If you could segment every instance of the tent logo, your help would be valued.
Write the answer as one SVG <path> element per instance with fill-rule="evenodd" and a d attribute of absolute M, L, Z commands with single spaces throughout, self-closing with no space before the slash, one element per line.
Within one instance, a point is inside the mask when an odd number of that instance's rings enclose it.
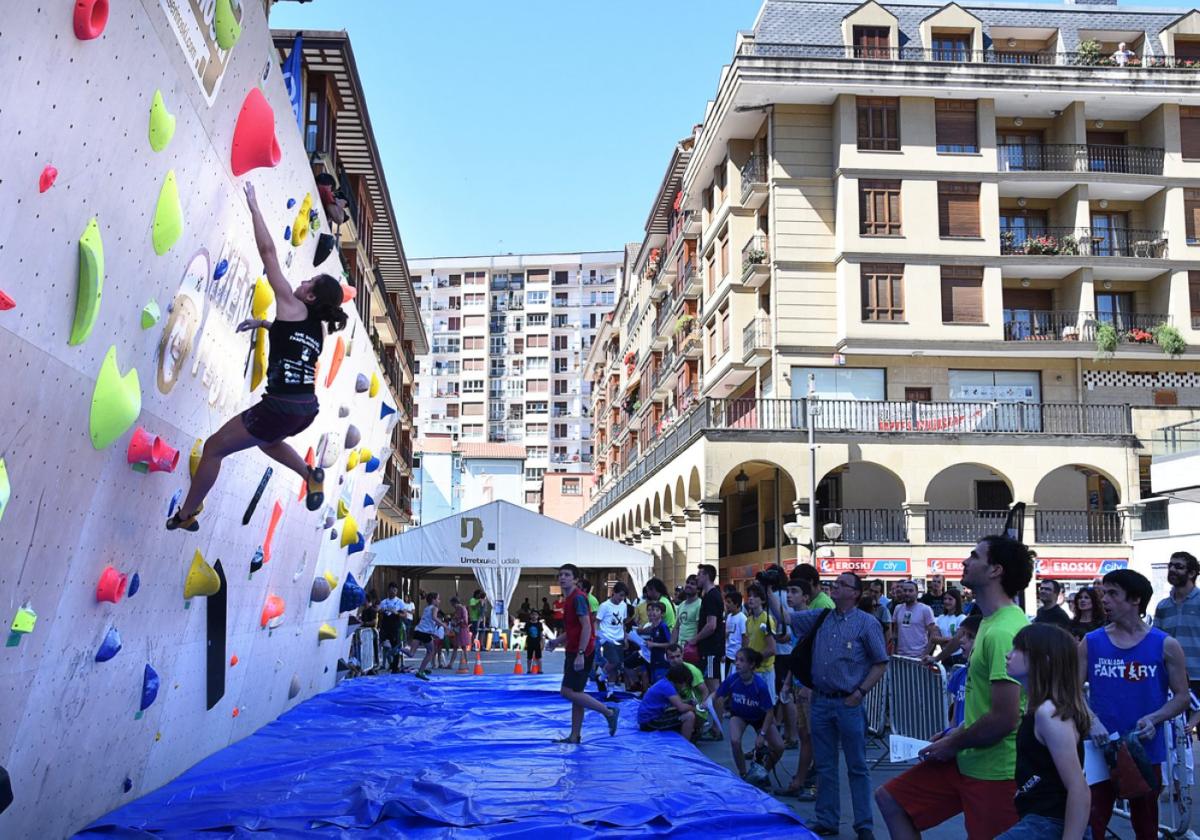
<path fill-rule="evenodd" d="M 481 519 L 476 517 L 463 517 L 460 521 L 460 536 L 462 540 L 461 547 L 469 549 L 474 549 L 483 537 L 483 524 Z"/>

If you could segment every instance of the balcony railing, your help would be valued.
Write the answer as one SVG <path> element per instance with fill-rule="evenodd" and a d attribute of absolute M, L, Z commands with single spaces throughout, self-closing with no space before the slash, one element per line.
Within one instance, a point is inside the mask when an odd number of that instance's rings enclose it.
<path fill-rule="evenodd" d="M 1095 341 L 1097 330 L 1102 324 L 1111 324 L 1116 330 L 1119 343 L 1153 343 L 1153 330 L 1160 325 L 1171 323 L 1172 315 L 1156 313 L 1098 313 L 1090 311 L 1005 309 L 1003 314 L 1004 341 Z"/>
<path fill-rule="evenodd" d="M 1200 420 L 1188 420 L 1155 430 L 1152 436 L 1152 453 L 1156 456 L 1171 455 L 1200 450 Z"/>
<path fill-rule="evenodd" d="M 1008 510 L 987 510 L 931 509 L 926 512 L 926 542 L 931 543 L 954 543 L 973 544 L 984 536 L 1002 533 L 1008 514 Z"/>
<path fill-rule="evenodd" d="M 764 234 L 756 234 L 749 239 L 743 247 L 741 254 L 743 268 L 742 273 L 743 282 L 758 267 L 766 264 L 769 252 L 769 237 Z"/>
<path fill-rule="evenodd" d="M 741 182 L 741 201 L 745 202 L 754 189 L 764 187 L 767 181 L 767 170 L 765 157 L 753 153 L 740 168 Z"/>
<path fill-rule="evenodd" d="M 689 287 L 698 280 L 696 273 L 696 266 L 694 260 L 688 260 L 682 263 L 679 270 L 673 286 L 673 298 L 677 301 L 682 300 Z"/>
<path fill-rule="evenodd" d="M 1145 175 L 1161 175 L 1163 171 L 1164 150 L 1160 148 L 1089 144 L 1020 144 L 997 146 L 999 171 L 1106 172 Z"/>
<path fill-rule="evenodd" d="M 842 526 L 842 531 L 839 541 L 850 544 L 877 543 L 902 543 L 908 540 L 905 512 L 901 509 L 817 508 L 817 534 L 827 523 L 836 522 Z"/>
<path fill-rule="evenodd" d="M 1035 540 L 1040 543 L 1096 544 L 1114 544 L 1124 542 L 1122 514 L 1116 511 L 1064 510 L 1045 510 L 1038 508 L 1035 512 Z"/>
<path fill-rule="evenodd" d="M 1127 228 L 1102 228 L 1033 227 L 1023 230 L 1002 230 L 1000 235 L 1002 255 L 1118 257 L 1128 257 L 1162 259 L 1167 257 L 1167 235 L 1165 231 Z"/>
<path fill-rule="evenodd" d="M 770 318 L 765 315 L 756 315 L 743 331 L 743 358 L 747 358 L 757 350 L 771 350 L 771 339 Z"/>
<path fill-rule="evenodd" d="M 1065 66 L 1074 69 L 1089 67 L 1112 68 L 1119 65 L 1113 57 L 1077 52 L 979 50 L 951 47 L 938 48 L 869 46 L 834 44 L 802 44 L 767 42 L 748 40 L 740 48 L 739 55 L 769 58 L 781 58 L 890 61 L 951 64 L 977 63 L 1007 65 Z M 1196 72 L 1200 67 L 1200 59 L 1165 56 L 1134 56 L 1127 60 L 1124 69 L 1170 69 Z"/>

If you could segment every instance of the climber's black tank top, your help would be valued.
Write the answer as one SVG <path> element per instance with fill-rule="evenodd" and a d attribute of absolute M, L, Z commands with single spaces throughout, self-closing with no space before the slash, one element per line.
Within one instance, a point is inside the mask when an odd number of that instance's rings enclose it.
<path fill-rule="evenodd" d="M 269 351 L 265 393 L 269 396 L 300 395 L 315 395 L 316 367 L 323 345 L 323 324 L 309 309 L 307 318 L 302 321 L 291 321 L 275 320 L 269 330 Z"/>

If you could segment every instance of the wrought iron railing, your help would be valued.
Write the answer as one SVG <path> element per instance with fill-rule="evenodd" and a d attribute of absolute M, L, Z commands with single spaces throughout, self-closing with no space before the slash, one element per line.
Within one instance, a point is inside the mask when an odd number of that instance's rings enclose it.
<path fill-rule="evenodd" d="M 755 188 L 764 187 L 767 181 L 767 169 L 765 156 L 753 153 L 740 168 L 741 184 L 741 201 L 745 201 Z"/>
<path fill-rule="evenodd" d="M 1040 543 L 1094 544 L 1110 544 L 1123 542 L 1123 515 L 1117 511 L 1063 510 L 1051 510 L 1038 508 L 1035 512 L 1035 540 Z"/>
<path fill-rule="evenodd" d="M 760 314 L 754 317 L 743 330 L 743 358 L 749 357 L 757 350 L 763 349 L 770 350 L 772 346 L 771 337 L 770 320 L 768 316 Z"/>
<path fill-rule="evenodd" d="M 1107 172 L 1146 175 L 1162 175 L 1164 152 L 1163 148 L 1090 144 L 1017 144 L 997 146 L 999 171 Z"/>
<path fill-rule="evenodd" d="M 1008 510 L 984 510 L 938 509 L 931 508 L 926 511 L 926 542 L 931 543 L 954 543 L 973 544 L 984 536 L 1002 533 L 1008 514 Z"/>
<path fill-rule="evenodd" d="M 1000 254 L 1005 255 L 1119 257 L 1129 257 L 1161 259 L 1167 257 L 1167 233 L 1161 230 L 1092 227 L 1083 228 L 1030 226 L 1022 229 L 1009 229 L 1000 231 Z"/>
<path fill-rule="evenodd" d="M 817 534 L 826 524 L 837 522 L 843 529 L 838 541 L 849 544 L 878 543 L 900 543 L 908 541 L 906 515 L 903 509 L 858 508 L 817 508 Z"/>
<path fill-rule="evenodd" d="M 799 44 L 746 40 L 738 54 L 751 57 L 850 60 L 895 61 L 922 63 L 957 64 L 979 63 L 1001 65 L 1028 65 L 1069 67 L 1073 69 L 1088 67 L 1111 68 L 1120 66 L 1117 59 L 1109 55 L 1072 51 L 975 50 L 956 46 L 929 48 L 910 46 L 893 47 L 885 46 L 830 44 Z M 1126 59 L 1124 69 L 1157 69 L 1200 70 L 1200 59 L 1162 55 L 1158 56 L 1133 56 Z"/>
<path fill-rule="evenodd" d="M 762 233 L 752 236 L 746 243 L 741 250 L 742 268 L 742 282 L 758 267 L 767 263 L 769 252 L 769 239 L 767 235 Z"/>
<path fill-rule="evenodd" d="M 1117 331 L 1118 341 L 1122 343 L 1153 343 L 1153 329 L 1164 324 L 1171 324 L 1172 316 L 1158 313 L 1097 313 L 1093 311 L 1005 309 L 1003 313 L 1004 341 L 1095 341 L 1097 330 L 1101 324 L 1111 324 Z"/>

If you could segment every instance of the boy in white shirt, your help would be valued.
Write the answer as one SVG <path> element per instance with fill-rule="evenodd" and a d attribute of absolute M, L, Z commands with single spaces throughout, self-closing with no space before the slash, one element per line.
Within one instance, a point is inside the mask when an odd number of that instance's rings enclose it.
<path fill-rule="evenodd" d="M 601 603 L 596 613 L 596 622 L 598 626 L 598 643 L 606 677 L 606 684 L 615 685 L 623 669 L 624 654 L 625 624 L 630 612 L 629 605 L 624 601 L 628 591 L 624 583 L 618 581 L 613 587 L 609 599 Z M 606 686 L 606 699 L 611 699 L 613 691 Z"/>
<path fill-rule="evenodd" d="M 726 679 L 733 671 L 736 654 L 741 648 L 746 625 L 746 617 L 742 609 L 742 597 L 740 592 L 731 591 L 726 593 L 724 600 L 726 610 L 725 627 L 726 642 L 725 649 L 725 664 L 724 675 Z"/>

